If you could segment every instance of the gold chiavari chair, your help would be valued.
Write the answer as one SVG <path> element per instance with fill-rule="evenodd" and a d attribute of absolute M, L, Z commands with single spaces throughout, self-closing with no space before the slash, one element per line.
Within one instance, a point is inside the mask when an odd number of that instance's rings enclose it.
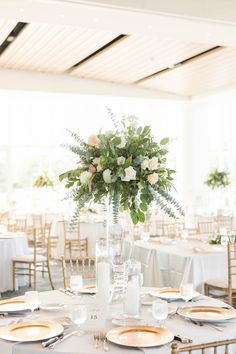
<path fill-rule="evenodd" d="M 13 290 L 15 292 L 16 278 L 18 276 L 29 276 L 29 285 L 31 288 L 31 278 L 33 277 L 34 282 L 33 289 L 36 290 L 37 284 L 37 273 L 41 273 L 44 277 L 44 272 L 48 273 L 49 281 L 53 290 L 54 288 L 52 281 L 50 265 L 50 252 L 51 248 L 50 243 L 50 228 L 44 228 L 44 230 L 35 229 L 34 232 L 33 253 L 28 254 L 16 257 L 13 258 L 12 263 Z"/>
<path fill-rule="evenodd" d="M 26 227 L 27 223 L 26 218 L 16 218 L 14 219 L 8 219 L 7 228 L 8 231 L 11 232 L 26 232 Z"/>
<path fill-rule="evenodd" d="M 0 212 L 0 225 L 7 225 L 8 217 L 9 217 L 9 213 L 7 212 Z"/>
<path fill-rule="evenodd" d="M 88 249 L 87 238 L 81 238 L 80 231 L 80 222 L 79 222 L 72 224 L 71 222 L 67 221 L 63 221 L 64 227 L 64 255 L 66 258 L 68 249 L 70 258 L 72 257 L 73 253 L 80 254 L 80 256 L 82 256 L 86 257 L 88 253 Z"/>
<path fill-rule="evenodd" d="M 204 285 L 205 295 L 214 297 L 219 298 L 225 298 L 228 302 L 231 305 L 235 305 L 236 299 L 236 241 L 232 242 L 234 243 L 228 242 L 227 250 L 228 264 L 228 277 L 224 278 L 220 278 L 212 279 L 208 280 Z M 213 290 L 214 291 L 218 291 L 222 292 L 222 295 L 218 294 L 220 295 L 210 292 Z"/>
<path fill-rule="evenodd" d="M 235 344 L 236 342 L 236 338 L 232 339 L 226 340 L 223 340 L 214 342 L 206 343 L 195 345 L 178 348 L 178 344 L 176 342 L 172 343 L 171 348 L 171 353 L 169 354 L 176 354 L 183 353 L 194 354 L 193 352 L 199 351 L 197 352 L 203 354 L 205 353 L 205 349 L 213 349 L 212 354 L 215 354 L 220 353 L 216 350 L 220 348 L 221 348 L 221 353 L 221 354 L 223 354 L 222 348 L 224 350 L 224 354 L 229 354 L 229 348 L 231 344 Z"/>
<path fill-rule="evenodd" d="M 68 280 L 70 275 L 74 273 L 75 274 L 82 275 L 83 279 L 84 280 L 95 279 L 96 275 L 96 266 L 95 257 L 72 257 L 68 259 L 69 258 L 66 259 L 63 255 L 61 259 L 62 268 L 63 280 L 64 288 L 68 288 Z"/>
<path fill-rule="evenodd" d="M 166 224 L 168 223 L 164 224 L 163 223 L 162 229 L 163 227 L 163 232 L 164 236 L 171 237 L 172 237 L 172 238 L 177 236 L 177 228 L 175 223 Z"/>
<path fill-rule="evenodd" d="M 197 231 L 199 235 L 209 235 L 209 236 L 213 234 L 215 230 L 214 223 L 213 221 L 199 221 L 198 223 L 197 230 L 199 231 Z"/>
<path fill-rule="evenodd" d="M 33 229 L 43 229 L 45 225 L 45 223 L 43 219 L 43 215 L 41 214 L 31 214 L 33 225 Z"/>
<path fill-rule="evenodd" d="M 221 229 L 224 228 L 228 230 L 226 231 L 232 231 L 233 227 L 233 217 L 231 216 L 227 216 L 219 215 L 218 217 L 217 215 L 215 222 L 216 220 L 217 232 L 220 233 Z"/>

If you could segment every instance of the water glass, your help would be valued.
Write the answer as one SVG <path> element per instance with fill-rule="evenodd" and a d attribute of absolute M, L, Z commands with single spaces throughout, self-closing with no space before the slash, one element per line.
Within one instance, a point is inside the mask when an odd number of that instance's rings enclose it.
<path fill-rule="evenodd" d="M 40 302 L 39 293 L 36 291 L 29 291 L 25 293 L 24 300 L 28 307 L 31 311 L 31 318 L 36 318 L 36 316 L 34 314 L 34 310 L 38 308 L 40 304 Z"/>
<path fill-rule="evenodd" d="M 187 229 L 183 229 L 181 232 L 181 237 L 183 241 L 186 241 L 189 235 L 188 234 L 188 230 Z"/>
<path fill-rule="evenodd" d="M 157 300 L 153 302 L 152 307 L 152 314 L 154 319 L 158 322 L 159 326 L 163 326 L 162 325 L 168 316 L 168 305 L 167 301 L 161 300 L 162 299 L 157 299 Z"/>
<path fill-rule="evenodd" d="M 87 317 L 87 309 L 85 305 L 81 304 L 75 304 L 70 307 L 69 308 L 69 318 L 80 328 L 81 325 L 86 321 Z M 81 335 L 85 332 L 81 330 L 76 334 Z"/>
<path fill-rule="evenodd" d="M 193 298 L 194 288 L 192 283 L 184 283 L 186 284 L 181 284 L 180 289 L 180 293 L 182 298 L 187 302 Z"/>
<path fill-rule="evenodd" d="M 83 286 L 83 279 L 81 275 L 71 275 L 70 278 L 70 286 L 71 290 L 77 292 L 81 291 L 81 290 Z"/>

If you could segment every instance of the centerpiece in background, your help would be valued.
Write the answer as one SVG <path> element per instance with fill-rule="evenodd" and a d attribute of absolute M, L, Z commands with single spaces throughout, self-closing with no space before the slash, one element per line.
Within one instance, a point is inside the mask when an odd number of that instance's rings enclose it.
<path fill-rule="evenodd" d="M 107 239 L 112 247 L 111 257 L 114 266 L 118 263 L 123 264 L 121 257 L 121 233 L 119 225 L 119 211 L 129 211 L 133 224 L 145 222 L 145 215 L 151 203 L 155 202 L 171 217 L 176 217 L 176 212 L 182 215 L 182 211 L 178 204 L 169 194 L 172 185 L 174 170 L 166 166 L 168 150 L 166 148 L 169 142 L 169 138 L 164 138 L 159 142 L 155 141 L 152 135 L 150 126 L 138 127 L 138 118 L 131 116 L 125 117 L 121 121 L 117 121 L 113 113 L 108 109 L 115 130 L 104 132 L 100 131 L 97 135 L 91 135 L 86 143 L 77 133 L 70 133 L 78 145 L 65 145 L 79 157 L 78 165 L 75 169 L 65 172 L 60 176 L 60 180 L 66 180 L 66 187 L 72 190 L 72 197 L 77 203 L 76 217 L 79 216 L 79 211 L 87 202 L 109 204 L 112 210 L 112 222 L 107 222 Z"/>

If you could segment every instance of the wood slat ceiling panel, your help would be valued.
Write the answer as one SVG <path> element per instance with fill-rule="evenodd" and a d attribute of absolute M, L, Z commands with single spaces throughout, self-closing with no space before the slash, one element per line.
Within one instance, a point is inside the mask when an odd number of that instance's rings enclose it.
<path fill-rule="evenodd" d="M 8 20 L 0 19 L 0 46 L 3 43 L 9 34 L 14 28 L 17 23 L 16 21 L 12 21 Z"/>
<path fill-rule="evenodd" d="M 20 34 L 19 36 L 0 57 L 0 67 L 20 70 L 46 72 L 57 73 L 61 73 L 65 71 L 104 45 L 118 35 L 117 33 L 112 33 L 105 31 L 92 29 L 59 26 L 40 24 L 29 24 Z"/>
<path fill-rule="evenodd" d="M 161 90 L 167 92 L 190 96 L 212 90 L 232 84 L 236 82 L 236 49 L 226 48 L 216 53 L 208 55 L 195 61 L 174 69 L 168 72 L 159 75 L 154 78 L 145 81 L 139 84 L 140 86 L 148 88 Z"/>
<path fill-rule="evenodd" d="M 147 36 L 139 37 L 132 35 L 111 48 L 79 66 L 71 73 L 77 76 L 115 82 L 126 83 L 132 83 L 146 76 L 170 66 L 206 50 L 212 46 L 202 44 L 188 43 L 166 39 Z"/>

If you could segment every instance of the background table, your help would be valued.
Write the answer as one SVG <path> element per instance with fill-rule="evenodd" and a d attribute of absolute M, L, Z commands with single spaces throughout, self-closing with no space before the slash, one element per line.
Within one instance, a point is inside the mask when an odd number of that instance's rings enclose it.
<path fill-rule="evenodd" d="M 12 289 L 12 261 L 13 257 L 20 256 L 28 253 L 28 248 L 27 239 L 24 234 L 15 234 L 11 236 L 3 235 L 1 233 L 0 238 L 0 292 L 4 292 Z M 16 289 L 20 285 L 24 285 L 25 283 L 24 277 L 19 277 L 16 282 Z"/>
<path fill-rule="evenodd" d="M 80 235 L 81 239 L 86 238 L 87 238 L 88 242 L 88 256 L 93 257 L 96 255 L 96 240 L 101 237 L 105 235 L 105 232 L 104 225 L 103 221 L 89 220 L 85 221 L 81 221 L 80 224 Z M 64 236 L 65 238 L 64 231 L 64 222 L 62 221 L 56 221 L 52 224 L 52 228 L 51 232 L 52 236 L 58 236 L 58 241 L 56 249 L 52 252 L 52 256 L 55 258 L 60 258 L 63 254 L 64 256 L 64 240 L 65 242 Z"/>
<path fill-rule="evenodd" d="M 207 245 L 200 241 L 196 240 L 177 240 L 170 244 L 160 244 L 156 238 L 156 240 L 142 241 L 136 241 L 131 245 L 127 240 L 126 247 L 132 247 L 132 253 L 131 257 L 141 262 L 144 276 L 144 285 L 148 286 L 165 287 L 163 286 L 179 287 L 182 280 L 193 283 L 196 290 L 202 293 L 204 292 L 204 282 L 209 279 L 217 277 L 227 277 L 227 257 L 226 248 L 223 248 L 222 252 L 214 252 L 216 246 Z M 207 248 L 212 249 L 212 252 L 200 252 L 201 249 Z M 199 248 L 199 253 L 194 252 L 194 248 Z"/>
<path fill-rule="evenodd" d="M 236 334 L 236 325 L 235 320 L 227 322 L 226 327 L 222 333 L 206 325 L 202 327 L 197 326 L 189 321 L 177 316 L 176 316 L 166 321 L 166 325 L 174 334 L 183 336 L 193 339 L 193 344 L 235 338 Z M 64 354 L 100 354 L 105 352 L 101 349 L 95 349 L 93 336 L 93 332 L 87 332 L 82 337 L 74 336 L 61 343 L 49 352 Z M 0 340 L 1 351 L 5 354 L 40 354 L 45 353 L 45 349 L 42 348 L 41 343 L 22 343 L 16 344 Z M 51 291 L 40 294 L 42 301 L 49 302 L 50 297 L 55 302 L 70 304 L 76 300 L 57 291 Z M 114 354 L 140 354 L 140 349 L 121 347 L 113 344 L 109 344 L 110 349 L 109 353 Z M 143 352 L 147 354 L 170 354 L 170 345 L 168 344 L 164 346 L 143 349 Z M 56 312 L 51 312 L 41 311 L 37 313 L 41 319 L 55 319 L 66 315 L 67 314 L 66 310 Z M 151 325 L 155 323 L 150 312 L 148 310 L 149 306 L 143 306 L 142 308 L 141 317 Z M 210 305 L 223 306 L 226 304 L 212 299 L 206 298 L 207 299 L 193 304 L 200 305 Z M 122 304 L 110 305 L 110 314 L 115 313 L 121 313 L 122 309 Z M 108 330 L 114 326 L 109 319 L 104 330 Z M 184 302 L 173 302 L 170 306 L 177 308 L 180 305 Z M 235 345 L 230 348 L 229 354 L 235 354 L 236 350 L 236 346 Z M 0 325 L 6 324 L 7 319 L 0 319 Z M 223 354 L 223 347 L 222 351 L 218 350 L 218 354 Z M 85 295 L 82 299 L 86 299 Z M 79 299 L 77 301 L 82 302 Z"/>

